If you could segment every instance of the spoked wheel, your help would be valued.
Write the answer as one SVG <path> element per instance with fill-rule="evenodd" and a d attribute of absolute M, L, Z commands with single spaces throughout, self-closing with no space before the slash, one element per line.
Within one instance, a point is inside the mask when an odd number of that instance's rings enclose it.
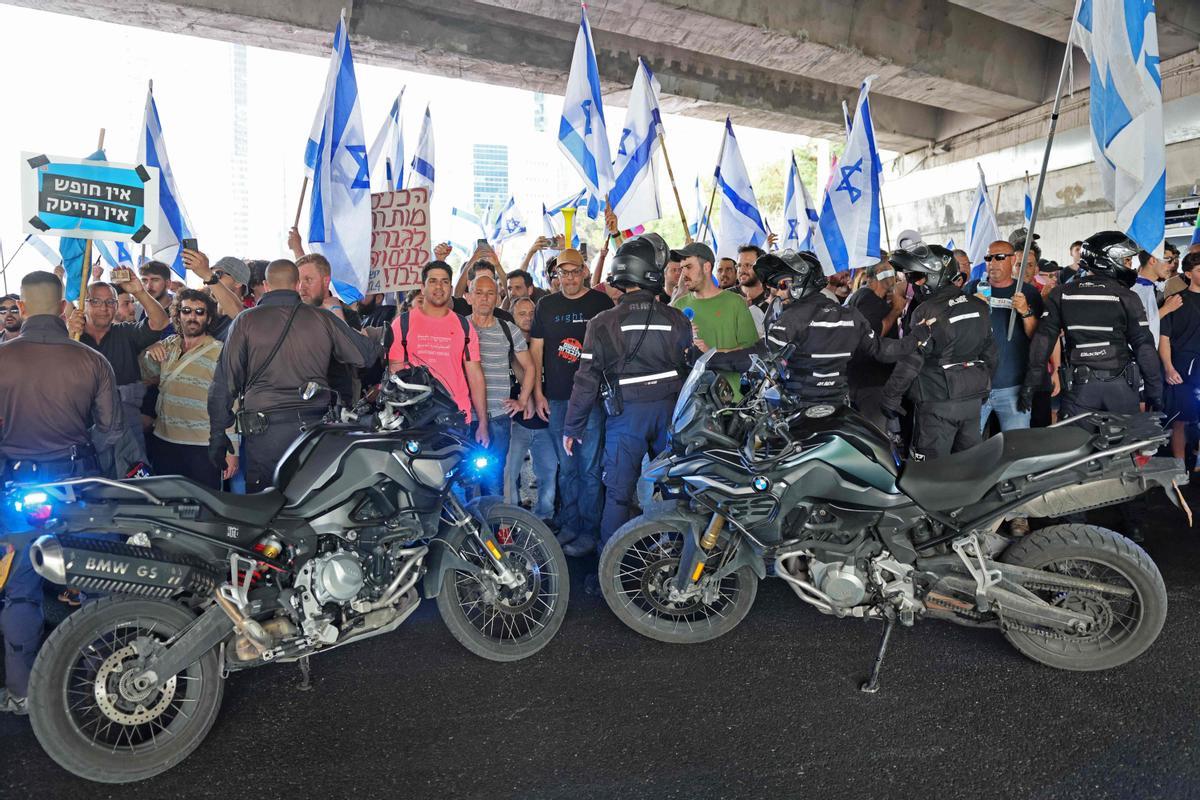
<path fill-rule="evenodd" d="M 1048 527 L 1019 541 L 1003 555 L 1005 562 L 1075 577 L 1112 587 L 1119 592 L 1066 590 L 1029 583 L 1026 587 L 1050 604 L 1088 615 L 1093 620 L 1086 628 L 1070 633 L 1035 626 L 1007 625 L 1004 636 L 1026 656 L 1053 667 L 1078 671 L 1095 671 L 1115 667 L 1137 657 L 1154 643 L 1164 623 L 1167 605 L 1165 587 L 1156 565 L 1140 547 L 1114 532 L 1096 526 L 1073 524 Z"/>
<path fill-rule="evenodd" d="M 437 599 L 439 611 L 454 637 L 473 653 L 494 661 L 515 661 L 532 655 L 547 645 L 562 624 L 569 596 L 569 579 L 566 560 L 556 539 L 544 523 L 522 509 L 496 503 L 487 509 L 486 517 L 502 552 L 506 566 L 523 579 L 519 586 L 505 587 L 489 576 L 491 560 L 477 550 L 473 539 L 467 538 L 460 549 L 463 558 L 485 569 L 483 577 L 460 571 L 451 572 Z"/>
<path fill-rule="evenodd" d="M 615 533 L 606 546 L 600 560 L 599 581 L 605 600 L 620 620 L 640 634 L 656 640 L 673 643 L 697 643 L 717 638 L 736 627 L 750 610 L 757 592 L 757 579 L 750 567 L 742 567 L 716 580 L 711 569 L 695 588 L 681 592 L 673 585 L 682 553 L 685 534 L 682 528 L 666 520 L 633 520 Z M 708 559 L 714 567 L 721 555 L 717 549 Z"/>
<path fill-rule="evenodd" d="M 138 689 L 132 681 L 148 653 L 180 633 L 194 618 L 188 610 L 171 602 L 115 597 L 89 603 L 66 619 L 49 637 L 39 653 L 30 679 L 30 715 L 34 733 L 47 753 L 66 770 L 89 780 L 108 783 L 123 783 L 145 779 L 169 769 L 190 754 L 206 736 L 219 710 L 224 687 L 215 650 L 159 686 Z"/>

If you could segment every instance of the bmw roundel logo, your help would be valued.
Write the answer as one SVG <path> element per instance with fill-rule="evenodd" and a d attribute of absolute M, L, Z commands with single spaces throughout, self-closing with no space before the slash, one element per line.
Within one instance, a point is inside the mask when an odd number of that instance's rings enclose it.
<path fill-rule="evenodd" d="M 754 489 L 759 492 L 766 492 L 770 487 L 770 481 L 765 477 L 759 476 L 754 479 L 752 484 Z"/>
<path fill-rule="evenodd" d="M 411 455 L 414 455 L 420 452 L 421 446 L 419 442 L 415 440 L 407 440 L 404 444 L 404 450 Z"/>

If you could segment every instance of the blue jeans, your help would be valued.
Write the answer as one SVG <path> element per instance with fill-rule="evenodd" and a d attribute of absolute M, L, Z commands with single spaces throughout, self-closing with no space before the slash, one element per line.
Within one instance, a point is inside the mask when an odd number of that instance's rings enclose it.
<path fill-rule="evenodd" d="M 982 432 L 992 411 L 996 413 L 1002 431 L 1026 429 L 1030 427 L 1031 411 L 1022 412 L 1017 410 L 1017 399 L 1021 386 L 993 388 L 982 404 L 980 420 L 980 428 Z"/>
<path fill-rule="evenodd" d="M 506 489 L 506 502 L 518 505 L 520 501 L 520 476 L 526 452 L 530 454 L 537 485 L 537 499 L 532 513 L 541 520 L 551 519 L 554 514 L 558 461 L 555 445 L 548 428 L 530 429 L 515 423 L 511 430 L 511 439 L 505 471 Z"/>
<path fill-rule="evenodd" d="M 604 436 L 603 412 L 598 405 L 591 410 L 581 442 L 575 444 L 573 457 L 566 454 L 562 444 L 568 400 L 549 400 L 550 410 L 549 430 L 554 442 L 559 464 L 558 487 L 560 502 L 558 521 L 560 530 L 565 534 L 572 533 L 580 539 L 599 540 L 602 498 L 601 455 Z"/>
<path fill-rule="evenodd" d="M 613 533 L 632 518 L 631 507 L 636 497 L 643 461 L 649 453 L 657 454 L 665 449 L 675 400 L 669 399 L 649 402 L 626 402 L 623 414 L 607 419 L 605 428 L 604 481 L 606 492 L 601 528 L 601 544 L 606 543 Z"/>

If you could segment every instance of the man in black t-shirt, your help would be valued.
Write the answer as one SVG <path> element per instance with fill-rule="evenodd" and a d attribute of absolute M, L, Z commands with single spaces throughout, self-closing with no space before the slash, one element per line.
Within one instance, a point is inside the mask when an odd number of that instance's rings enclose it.
<path fill-rule="evenodd" d="M 846 305 L 857 310 L 865 317 L 876 337 L 898 338 L 896 324 L 904 310 L 906 299 L 902 284 L 898 284 L 895 270 L 885 261 L 866 268 L 863 285 L 848 299 Z M 851 401 L 859 413 L 883 431 L 887 430 L 887 421 L 882 411 L 883 388 L 891 374 L 892 366 L 859 353 L 848 364 L 848 376 Z"/>
<path fill-rule="evenodd" d="M 1181 459 L 1185 458 L 1187 424 L 1200 421 L 1200 254 L 1190 254 L 1184 258 L 1180 274 L 1188 283 L 1188 288 L 1177 295 L 1182 301 L 1182 305 L 1161 320 L 1159 350 L 1166 382 L 1166 413 L 1172 424 L 1171 446 L 1173 457 Z"/>
<path fill-rule="evenodd" d="M 561 291 L 544 298 L 537 304 L 530 334 L 529 348 L 540 378 L 535 383 L 534 403 L 537 414 L 548 421 L 559 461 L 558 488 L 560 503 L 558 522 L 560 542 L 565 544 L 578 537 L 598 542 L 602 503 L 600 466 L 603 437 L 603 417 L 599 404 L 591 411 L 581 443 L 569 455 L 562 447 L 565 419 L 576 372 L 583 355 L 583 343 L 588 321 L 601 312 L 615 306 L 605 293 L 587 289 L 584 284 L 586 267 L 582 255 L 574 249 L 566 249 L 559 254 L 556 265 Z"/>

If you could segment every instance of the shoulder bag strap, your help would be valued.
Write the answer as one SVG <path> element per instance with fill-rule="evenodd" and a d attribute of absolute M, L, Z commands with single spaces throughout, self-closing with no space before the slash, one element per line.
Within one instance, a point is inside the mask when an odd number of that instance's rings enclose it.
<path fill-rule="evenodd" d="M 240 393 L 239 398 L 244 402 L 244 397 L 250 386 L 262 376 L 273 361 L 291 328 L 292 324 L 301 304 L 297 303 L 292 309 L 285 325 L 279 337 L 269 355 L 249 379 L 244 384 Z"/>

